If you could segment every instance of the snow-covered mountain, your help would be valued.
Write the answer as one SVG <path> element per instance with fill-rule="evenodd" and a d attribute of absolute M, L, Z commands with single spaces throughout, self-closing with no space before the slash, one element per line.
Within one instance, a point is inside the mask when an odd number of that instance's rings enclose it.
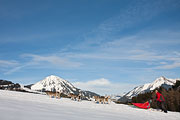
<path fill-rule="evenodd" d="M 33 85 L 31 87 L 32 90 L 36 90 L 39 91 L 43 90 L 48 91 L 61 91 L 67 93 L 72 93 L 77 92 L 77 88 L 74 87 L 71 83 L 64 79 L 57 76 L 52 75 L 50 76 L 49 76 Z"/>
<path fill-rule="evenodd" d="M 158 78 L 154 81 L 151 83 L 149 83 L 136 87 L 132 90 L 126 94 L 124 95 L 128 98 L 131 99 L 133 97 L 138 95 L 139 94 L 155 90 L 155 89 L 160 87 L 162 86 L 167 89 L 171 87 L 176 83 L 176 80 L 180 80 L 180 79 L 168 79 L 162 76 L 163 77 Z"/>
<path fill-rule="evenodd" d="M 77 88 L 72 85 L 71 83 L 64 79 L 54 75 L 50 75 L 52 76 L 49 76 L 33 85 L 31 87 L 32 90 L 41 91 L 59 91 L 64 93 L 65 94 L 73 93 L 74 94 L 78 94 L 80 91 L 82 95 L 85 96 L 91 97 L 95 95 L 96 95 L 98 94 L 88 91 L 84 91 Z"/>

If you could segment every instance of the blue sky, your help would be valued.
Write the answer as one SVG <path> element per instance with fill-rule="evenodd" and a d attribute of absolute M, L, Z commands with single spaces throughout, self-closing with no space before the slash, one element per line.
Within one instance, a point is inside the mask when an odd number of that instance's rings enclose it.
<path fill-rule="evenodd" d="M 131 89 L 135 86 L 154 81 L 157 77 L 164 76 L 170 78 L 180 78 L 180 30 L 180 0 L 63 0 L 52 0 L 31 0 L 27 1 L 21 0 L 0 0 L 0 78 L 9 80 L 20 83 L 27 84 L 34 83 L 43 79 L 47 76 L 53 74 L 59 76 L 68 80 L 78 87 L 103 94 L 121 94 Z"/>

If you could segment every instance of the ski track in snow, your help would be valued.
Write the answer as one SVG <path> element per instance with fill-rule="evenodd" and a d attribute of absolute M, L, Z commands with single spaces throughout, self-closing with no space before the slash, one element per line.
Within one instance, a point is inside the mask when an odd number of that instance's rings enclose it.
<path fill-rule="evenodd" d="M 180 120 L 180 113 L 176 112 L 168 112 L 167 114 L 162 112 L 157 111 L 147 110 L 135 108 L 131 106 L 119 104 L 112 103 L 110 104 L 96 104 L 92 101 L 83 101 L 79 102 L 64 98 L 60 99 L 50 98 L 48 96 L 44 95 L 28 93 L 17 92 L 13 91 L 8 91 L 0 90 L 0 120 Z"/>

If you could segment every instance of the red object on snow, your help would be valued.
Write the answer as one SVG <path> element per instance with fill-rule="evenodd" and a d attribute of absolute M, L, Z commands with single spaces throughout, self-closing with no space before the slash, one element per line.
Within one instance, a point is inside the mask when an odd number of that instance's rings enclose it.
<path fill-rule="evenodd" d="M 150 103 L 148 101 L 144 103 L 132 103 L 133 105 L 139 107 L 139 108 L 148 109 L 150 108 Z"/>

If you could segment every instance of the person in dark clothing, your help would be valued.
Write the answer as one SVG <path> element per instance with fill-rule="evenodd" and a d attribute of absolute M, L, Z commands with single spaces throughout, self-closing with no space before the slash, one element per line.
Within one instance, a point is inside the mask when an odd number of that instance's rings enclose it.
<path fill-rule="evenodd" d="M 156 97 L 157 107 L 159 108 L 166 113 L 167 113 L 167 110 L 165 106 L 165 102 L 164 98 L 161 93 L 159 93 L 156 89 L 155 94 L 156 92 Z"/>

